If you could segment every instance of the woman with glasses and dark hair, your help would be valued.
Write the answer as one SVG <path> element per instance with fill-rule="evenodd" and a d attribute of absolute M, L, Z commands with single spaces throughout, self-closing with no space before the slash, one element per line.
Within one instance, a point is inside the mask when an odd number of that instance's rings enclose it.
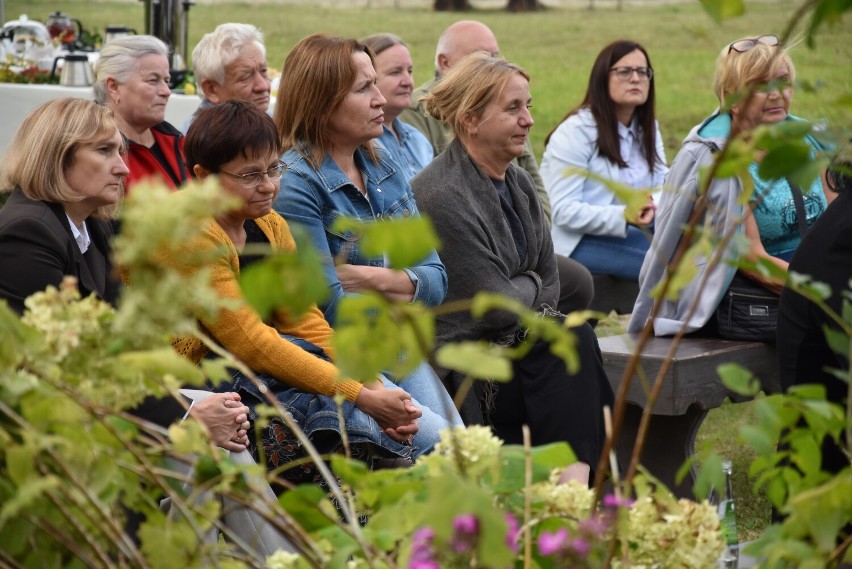
<path fill-rule="evenodd" d="M 292 251 L 296 246 L 286 222 L 272 208 L 280 186 L 283 169 L 278 131 L 271 118 L 249 102 L 231 99 L 200 112 L 186 134 L 186 158 L 195 176 L 201 179 L 216 175 L 224 191 L 243 200 L 240 206 L 210 221 L 201 237 L 194 244 L 194 250 L 217 255 L 209 266 L 212 285 L 220 295 L 237 302 L 214 317 L 200 317 L 203 327 L 213 339 L 251 369 L 324 453 L 341 449 L 342 440 L 334 395 L 343 394 L 343 423 L 354 454 L 372 463 L 410 458 L 431 448 L 411 446 L 412 438 L 418 433 L 419 403 L 402 389 L 388 388 L 380 381 L 365 384 L 339 375 L 331 342 L 333 331 L 316 305 L 297 318 L 279 309 L 265 320 L 244 301 L 239 282 L 240 273 L 260 258 L 248 249 L 264 244 L 274 251 Z M 278 467 L 304 455 L 300 445 L 281 420 L 272 421 L 253 442 L 255 454 L 261 445 L 269 467 Z M 251 409 L 267 400 L 255 384 L 238 372 L 216 389 L 237 392 Z M 209 351 L 198 338 L 190 337 L 175 341 L 177 351 L 199 363 Z M 312 467 L 289 469 L 283 476 L 291 480 L 314 480 L 318 475 Z M 188 272 L 200 270 L 198 266 L 187 266 L 184 257 L 170 261 Z"/>
<path fill-rule="evenodd" d="M 294 47 L 285 61 L 274 117 L 281 137 L 287 171 L 274 207 L 288 222 L 305 228 L 324 263 L 325 275 L 330 288 L 330 297 L 321 305 L 326 318 L 333 326 L 338 323 L 338 306 L 346 296 L 373 290 L 398 301 L 436 306 L 444 300 L 448 276 L 434 249 L 418 264 L 400 269 L 389 267 L 383 255 L 367 254 L 361 248 L 360 236 L 355 232 L 342 230 L 335 226 L 337 220 L 347 217 L 370 223 L 419 215 L 404 165 L 396 163 L 386 149 L 375 146 L 371 140 L 383 134 L 386 100 L 378 86 L 373 53 L 366 45 L 351 39 L 316 34 L 305 38 Z M 419 435 L 414 438 L 414 445 L 427 450 L 443 427 L 463 424 L 448 394 L 428 364 L 424 362 L 406 378 L 395 378 L 423 407 Z"/>
<path fill-rule="evenodd" d="M 666 269 L 676 250 L 699 194 L 701 172 L 732 137 L 761 126 L 801 120 L 789 114 L 795 71 L 792 59 L 774 34 L 738 40 L 725 46 L 718 57 L 714 82 L 720 108 L 688 134 L 666 177 L 666 189 L 658 208 L 653 242 L 645 258 L 640 275 L 640 291 L 628 327 L 628 332 L 639 332 L 645 326 L 653 308 L 652 289 L 665 277 Z M 731 264 L 742 258 L 756 263 L 763 258 L 785 270 L 806 229 L 822 214 L 834 195 L 825 189 L 819 176 L 809 188 L 799 188 L 785 179 L 765 180 L 758 176 L 758 162 L 748 166 L 754 191 L 747 208 L 741 202 L 744 182 L 736 177 L 715 177 L 707 189 L 704 227 L 718 237 L 740 232 L 747 237 L 748 246 L 745 251 L 734 238 L 730 240 L 719 263 L 708 268 L 709 256 L 696 259 L 697 273 L 674 300 L 664 298 L 653 325 L 656 335 L 673 335 L 684 326 L 687 333 L 699 332 L 703 335 L 719 335 L 714 313 L 733 279 L 750 279 L 778 294 L 783 285 L 753 271 L 735 270 Z M 825 149 L 811 134 L 804 137 L 812 158 Z"/>
<path fill-rule="evenodd" d="M 594 274 L 605 274 L 636 282 L 650 238 L 646 228 L 655 220 L 652 192 L 660 189 L 667 170 L 662 139 L 655 116 L 654 72 L 646 50 L 636 42 L 620 40 L 605 46 L 594 63 L 585 97 L 545 139 L 546 146 L 541 165 L 541 173 L 551 201 L 552 236 L 556 253 L 570 257 L 584 265 Z M 635 219 L 627 219 L 625 206 L 601 180 L 610 180 L 647 193 L 648 202 Z"/>

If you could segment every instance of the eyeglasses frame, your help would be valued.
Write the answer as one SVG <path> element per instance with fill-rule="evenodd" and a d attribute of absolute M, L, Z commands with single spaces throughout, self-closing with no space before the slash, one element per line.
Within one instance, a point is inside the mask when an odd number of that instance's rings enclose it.
<path fill-rule="evenodd" d="M 279 160 L 276 166 L 265 171 L 260 171 L 250 172 L 243 174 L 237 174 L 220 169 L 218 173 L 222 173 L 232 176 L 243 188 L 250 189 L 259 186 L 263 181 L 263 176 L 267 177 L 271 180 L 280 180 L 286 167 L 285 163 Z M 249 185 L 246 184 L 246 178 L 258 174 L 262 174 L 261 178 L 255 184 Z M 279 175 L 275 178 L 274 174 L 269 173 L 274 170 L 277 170 Z"/>
<path fill-rule="evenodd" d="M 739 53 L 744 53 L 749 51 L 759 44 L 767 45 L 769 47 L 776 47 L 781 45 L 780 38 L 774 34 L 767 34 L 752 38 L 747 38 L 735 41 L 729 45 L 728 54 L 732 51 Z M 743 42 L 751 42 L 750 46 L 744 49 L 739 49 L 735 47 L 735 45 Z M 766 38 L 774 38 L 774 43 L 768 43 L 760 40 Z"/>
<path fill-rule="evenodd" d="M 625 82 L 630 80 L 635 72 L 639 76 L 640 80 L 645 79 L 649 81 L 653 78 L 653 68 L 649 67 L 639 67 L 619 66 L 617 67 L 613 67 L 609 69 L 609 73 L 615 73 L 619 80 Z M 624 78 L 619 77 L 621 71 L 626 69 L 630 69 L 630 73 Z"/>

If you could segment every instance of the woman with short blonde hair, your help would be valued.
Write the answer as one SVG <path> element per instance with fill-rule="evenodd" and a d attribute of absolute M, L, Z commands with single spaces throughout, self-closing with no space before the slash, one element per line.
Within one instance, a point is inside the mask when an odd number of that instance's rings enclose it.
<path fill-rule="evenodd" d="M 807 187 L 800 188 L 786 178 L 764 180 L 759 174 L 759 164 L 755 160 L 747 167 L 751 178 L 747 184 L 738 177 L 714 177 L 706 191 L 707 201 L 705 227 L 717 239 L 737 232 L 746 235 L 748 248 L 742 251 L 737 240 L 729 240 L 720 263 L 711 265 L 703 255 L 694 262 L 699 271 L 674 299 L 663 299 L 653 326 L 656 335 L 673 335 L 682 331 L 737 340 L 736 331 L 717 314 L 717 309 L 731 286 L 745 288 L 756 287 L 759 295 L 779 294 L 784 284 L 755 271 L 734 268 L 741 258 L 753 263 L 765 261 L 785 270 L 803 235 L 825 210 L 834 195 L 818 177 Z M 726 45 L 718 55 L 714 83 L 720 107 L 688 134 L 668 173 L 658 212 L 652 245 L 645 257 L 640 274 L 640 291 L 627 330 L 635 334 L 645 327 L 653 310 L 652 292 L 662 279 L 683 235 L 683 230 L 699 197 L 701 172 L 708 167 L 733 136 L 748 134 L 757 127 L 802 121 L 790 113 L 795 72 L 791 58 L 777 36 L 769 34 L 742 38 Z M 810 132 L 802 138 L 812 160 L 828 149 Z M 746 185 L 754 187 L 746 208 L 742 194 Z"/>
<path fill-rule="evenodd" d="M 778 44 L 771 45 L 764 42 L 777 42 L 777 36 L 762 36 L 763 42 L 747 38 L 733 43 L 723 48 L 718 56 L 714 76 L 714 91 L 723 109 L 730 109 L 732 95 L 746 96 L 748 88 L 761 83 L 768 83 L 780 69 L 790 83 L 795 82 L 795 67 L 786 49 Z M 751 48 L 741 52 L 736 49 L 735 45 L 745 46 L 755 42 Z"/>
<path fill-rule="evenodd" d="M 87 196 L 70 185 L 67 176 L 67 169 L 79 147 L 109 138 L 118 129 L 114 114 L 107 108 L 83 99 L 63 98 L 52 104 L 42 105 L 25 118 L 3 161 L 3 188 L 19 188 L 28 199 L 52 203 L 76 203 L 84 200 Z M 111 219 L 117 206 L 116 202 L 93 207 L 91 215 L 99 219 Z M 34 147 L 40 151 L 33 152 Z"/>
<path fill-rule="evenodd" d="M 93 293 L 108 302 L 115 302 L 121 285 L 113 275 L 110 253 L 111 226 L 108 222 L 123 193 L 123 182 L 129 171 L 122 158 L 123 142 L 112 111 L 94 102 L 81 99 L 61 98 L 44 103 L 27 116 L 16 133 L 3 162 L 4 186 L 12 191 L 0 214 L 0 295 L 16 312 L 23 312 L 25 298 L 51 285 L 59 286 L 67 274 L 75 277 L 82 297 Z"/>

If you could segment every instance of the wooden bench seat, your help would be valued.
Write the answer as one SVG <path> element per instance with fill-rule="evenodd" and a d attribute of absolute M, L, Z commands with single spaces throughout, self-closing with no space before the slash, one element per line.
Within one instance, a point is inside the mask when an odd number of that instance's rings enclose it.
<path fill-rule="evenodd" d="M 774 346 L 755 342 L 740 342 L 714 339 L 684 338 L 675 353 L 654 408 L 653 415 L 640 462 L 678 496 L 692 497 L 693 477 L 687 477 L 681 485 L 674 484 L 676 473 L 685 460 L 693 454 L 695 437 L 701 424 L 709 410 L 720 406 L 727 396 L 736 401 L 742 400 L 725 388 L 717 372 L 717 367 L 724 363 L 737 363 L 748 369 L 761 380 L 765 392 L 779 391 L 777 358 Z M 647 402 L 647 395 L 671 347 L 672 338 L 653 337 L 644 348 L 637 369 L 639 375 L 634 376 L 627 396 L 628 404 L 617 447 L 619 460 L 624 468 L 628 465 L 643 409 Z M 617 392 L 639 336 L 625 334 L 599 338 L 605 368 L 613 388 Z"/>

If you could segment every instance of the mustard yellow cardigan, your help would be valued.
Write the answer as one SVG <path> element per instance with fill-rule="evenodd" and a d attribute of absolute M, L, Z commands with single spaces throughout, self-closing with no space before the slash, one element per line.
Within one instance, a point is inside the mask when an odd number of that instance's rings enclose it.
<path fill-rule="evenodd" d="M 194 252 L 221 251 L 212 263 L 211 284 L 222 297 L 237 300 L 240 307 L 234 310 L 222 310 L 214 320 L 202 319 L 201 325 L 217 342 L 256 373 L 269 375 L 292 387 L 308 392 L 331 396 L 340 391 L 349 401 L 355 401 L 363 385 L 353 379 L 340 379 L 338 370 L 334 364 L 316 357 L 280 336 L 285 334 L 301 338 L 321 347 L 333 361 L 334 355 L 330 340 L 333 332 L 320 310 L 315 305 L 296 322 L 283 311 L 276 310 L 267 325 L 258 313 L 244 301 L 238 281 L 240 270 L 237 248 L 216 221 L 211 220 L 200 238 L 193 242 Z M 292 251 L 297 247 L 284 219 L 273 211 L 255 220 L 274 250 Z M 175 350 L 197 363 L 209 353 L 207 348 L 198 338 L 184 337 L 174 341 Z M 170 259 L 177 266 L 181 265 L 181 259 Z"/>

